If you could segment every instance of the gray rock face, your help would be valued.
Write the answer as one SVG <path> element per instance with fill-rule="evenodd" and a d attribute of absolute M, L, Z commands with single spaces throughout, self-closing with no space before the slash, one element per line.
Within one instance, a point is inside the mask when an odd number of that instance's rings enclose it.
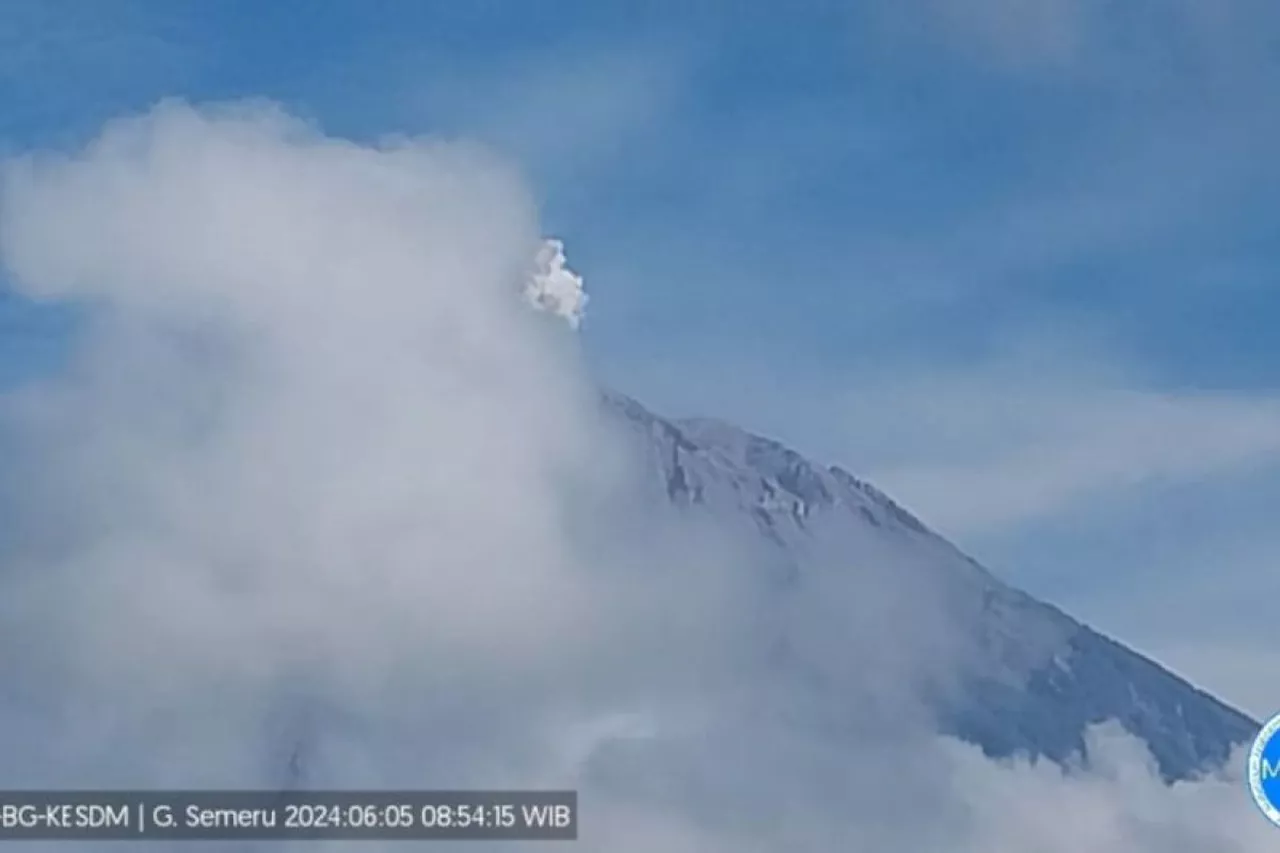
<path fill-rule="evenodd" d="M 841 666 L 818 666 L 805 674 L 810 686 L 838 697 L 841 667 L 890 682 L 906 657 L 925 678 L 909 687 L 925 701 L 939 730 L 978 745 L 992 757 L 1023 753 L 1062 762 L 1084 753 L 1083 735 L 1088 725 L 1113 720 L 1147 743 L 1165 780 L 1189 778 L 1224 762 L 1234 747 L 1254 736 L 1259 724 L 1138 654 L 996 578 L 878 490 L 840 468 L 819 466 L 778 443 L 713 420 L 665 420 L 624 396 L 605 395 L 606 408 L 627 426 L 654 475 L 654 488 L 682 512 L 710 517 L 775 573 L 779 610 L 793 613 L 777 619 L 776 647 L 798 672 L 816 658 L 841 661 Z M 846 632 L 815 628 L 814 606 L 849 610 Z M 852 657 L 831 654 L 830 644 L 847 644 Z M 928 661 L 946 662 L 930 673 Z"/>

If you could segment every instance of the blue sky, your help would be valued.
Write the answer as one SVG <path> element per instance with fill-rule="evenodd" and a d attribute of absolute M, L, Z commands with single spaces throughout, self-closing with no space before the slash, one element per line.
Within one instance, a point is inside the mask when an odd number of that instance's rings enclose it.
<path fill-rule="evenodd" d="M 105 121 L 171 96 L 203 101 L 265 96 L 345 137 L 432 133 L 483 140 L 519 164 L 536 192 L 547 232 L 562 237 L 592 296 L 582 342 L 602 379 L 669 413 L 723 415 L 866 474 L 1005 576 L 1074 611 L 1260 715 L 1280 708 L 1280 687 L 1255 681 L 1256 667 L 1280 662 L 1253 632 L 1280 587 L 1280 535 L 1271 510 L 1280 494 L 1280 285 L 1276 273 L 1280 242 L 1280 7 L 1266 0 L 871 0 L 867 2 L 643 4 L 471 2 L 13 2 L 0 20 L 0 152 L 72 147 L 92 137 Z M 0 382 L 52 366 L 70 329 L 65 315 L 0 295 Z"/>

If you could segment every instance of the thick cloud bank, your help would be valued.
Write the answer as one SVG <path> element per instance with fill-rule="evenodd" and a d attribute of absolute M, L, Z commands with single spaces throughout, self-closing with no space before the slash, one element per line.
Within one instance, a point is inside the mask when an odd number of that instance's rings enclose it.
<path fill-rule="evenodd" d="M 989 762 L 973 750 L 917 731 L 889 739 L 831 725 L 772 680 L 752 641 L 767 591 L 714 534 L 674 523 L 640 501 L 625 446 L 601 422 L 572 335 L 525 303 L 532 300 L 577 324 L 582 284 L 540 240 L 534 209 L 517 175 L 479 150 L 421 139 L 369 147 L 327 137 L 266 104 L 199 110 L 175 102 L 112 124 L 76 155 L 33 154 L 7 163 L 0 209 L 0 249 L 13 284 L 31 298 L 73 301 L 88 320 L 68 374 L 3 399 L 0 570 L 1 782 L 7 786 L 228 786 L 581 787 L 583 849 L 610 851 L 954 850 L 959 851 L 1265 851 L 1280 839 L 1253 811 L 1232 763 L 1226 776 L 1165 788 L 1137 746 L 1109 729 L 1096 732 L 1092 771 Z M 830 654 L 856 674 L 859 648 L 831 648 Z M 541 258 L 543 279 L 529 290 L 530 258 Z"/>

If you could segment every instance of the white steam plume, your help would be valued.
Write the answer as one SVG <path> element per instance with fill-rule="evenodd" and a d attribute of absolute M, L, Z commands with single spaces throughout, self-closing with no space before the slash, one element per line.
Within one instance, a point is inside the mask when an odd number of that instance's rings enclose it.
<path fill-rule="evenodd" d="M 546 239 L 538 250 L 535 260 L 535 268 L 526 286 L 525 297 L 533 305 L 563 318 L 572 328 L 577 329 L 583 318 L 588 298 L 584 290 L 582 278 L 566 265 L 563 243 L 555 239 Z"/>

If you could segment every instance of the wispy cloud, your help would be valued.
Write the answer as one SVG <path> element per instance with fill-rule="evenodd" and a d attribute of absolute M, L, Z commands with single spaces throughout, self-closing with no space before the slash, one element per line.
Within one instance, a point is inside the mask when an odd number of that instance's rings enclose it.
<path fill-rule="evenodd" d="M 0 92 L 9 106 L 0 120 L 0 150 L 10 154 L 21 149 L 33 137 L 57 145 L 83 142 L 101 122 L 123 110 L 144 108 L 163 96 L 173 95 L 200 76 L 210 58 L 207 42 L 194 35 L 193 20 L 175 4 L 159 9 L 152 4 L 127 0 L 108 9 L 95 4 L 66 0 L 45 3 L 14 2 L 0 21 Z"/>
<path fill-rule="evenodd" d="M 1091 0 L 929 0 L 908 10 L 899 4 L 882 4 L 878 10 L 882 23 L 901 36 L 931 39 L 959 52 L 967 59 L 993 63 L 1001 67 L 1027 70 L 1063 69 L 1075 62 L 1092 34 Z"/>
<path fill-rule="evenodd" d="M 782 435 L 814 455 L 848 465 L 880 483 L 942 530 L 965 538 L 1051 517 L 1103 495 L 1114 502 L 1149 488 L 1200 482 L 1280 465 L 1280 396 L 1266 391 L 1221 391 L 1165 388 L 1099 356 L 1105 350 L 1056 352 L 1036 346 L 1020 354 L 1024 361 L 995 360 L 939 369 L 930 362 L 882 363 L 840 376 L 782 374 L 763 361 L 751 361 L 744 381 L 714 381 L 725 367 L 720 361 L 706 364 L 707 377 L 686 367 L 687 391 L 672 391 L 663 365 L 655 363 L 650 374 L 636 374 L 637 383 L 677 413 L 720 412 L 760 431 Z"/>
<path fill-rule="evenodd" d="M 937 386 L 895 391 L 896 406 L 884 397 L 861 397 L 863 403 L 929 427 L 936 437 L 916 449 L 898 448 L 898 461 L 880 467 L 872 462 L 872 474 L 945 530 L 963 535 L 1052 516 L 1079 501 L 1154 484 L 1174 485 L 1280 464 L 1280 396 L 1239 394 L 1173 393 L 1116 389 L 1054 389 L 1032 384 L 1000 387 L 946 383 L 943 379 Z M 944 449 L 968 446 L 950 459 Z"/>
<path fill-rule="evenodd" d="M 1118 5 L 1101 0 L 929 0 L 907 7 L 901 4 L 873 3 L 867 9 L 868 19 L 878 25 L 878 34 L 898 42 L 942 49 L 977 67 L 1021 74 L 1050 75 L 1076 83 L 1095 83 L 1119 73 L 1131 74 L 1139 85 L 1162 85 L 1157 76 L 1150 75 L 1154 64 L 1170 78 L 1184 82 L 1188 71 L 1202 82 L 1222 82 L 1223 78 L 1266 59 L 1266 40 L 1257 30 L 1277 21 L 1274 7 L 1259 0 L 1227 0 L 1213 5 L 1184 0 L 1154 4 Z"/>
<path fill-rule="evenodd" d="M 693 60 L 683 45 L 624 41 L 604 50 L 593 44 L 584 44 L 570 34 L 558 41 L 497 61 L 456 65 L 446 70 L 408 55 L 378 59 L 391 85 L 376 97 L 396 128 L 441 129 L 481 140 L 519 161 L 546 189 L 570 195 L 573 187 L 600 181 L 602 170 L 615 169 L 634 156 L 637 146 L 657 138 L 654 131 L 667 125 L 671 111 L 679 105 Z"/>

